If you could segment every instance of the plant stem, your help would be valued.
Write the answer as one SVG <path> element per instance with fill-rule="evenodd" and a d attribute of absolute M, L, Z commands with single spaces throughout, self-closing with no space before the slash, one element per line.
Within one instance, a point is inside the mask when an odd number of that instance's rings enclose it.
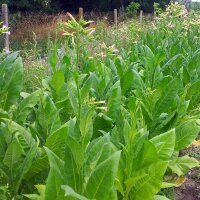
<path fill-rule="evenodd" d="M 79 80 L 79 70 L 80 54 L 80 35 L 78 32 L 77 36 L 76 49 L 76 56 L 77 54 L 76 61 L 76 84 L 77 88 L 78 104 L 79 105 L 78 112 L 78 119 L 80 119 L 81 111 L 81 97 L 80 93 Z"/>

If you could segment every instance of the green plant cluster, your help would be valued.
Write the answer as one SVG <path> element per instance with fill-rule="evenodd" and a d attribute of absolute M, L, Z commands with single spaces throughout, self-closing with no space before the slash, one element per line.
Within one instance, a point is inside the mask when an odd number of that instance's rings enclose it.
<path fill-rule="evenodd" d="M 188 147 L 196 138 L 200 130 L 200 70 L 199 27 L 195 15 L 185 15 L 185 9 L 176 8 L 172 5 L 173 10 L 179 17 L 172 16 L 170 7 L 166 13 L 162 14 L 152 29 L 142 33 L 139 40 L 133 43 L 129 43 L 128 49 L 116 49 L 114 45 L 109 46 L 105 44 L 100 45 L 101 53 L 93 55 L 87 48 L 87 41 L 93 41 L 92 34 L 94 30 L 82 18 L 78 23 L 70 14 L 71 21 L 60 25 L 66 42 L 61 47 L 52 42 L 48 60 L 49 65 L 51 74 L 41 81 L 41 86 L 31 93 L 23 92 L 23 63 L 17 52 L 13 53 L 8 56 L 1 54 L 0 65 L 0 200 L 18 199 L 47 200 L 141 200 L 159 200 L 168 198 L 158 194 L 161 189 L 180 186 L 179 178 L 187 174 L 191 168 L 199 167 L 199 162 L 192 157 L 179 155 L 180 151 Z M 165 179 L 166 174 L 176 176 L 173 180 Z"/>
<path fill-rule="evenodd" d="M 152 1 L 146 0 L 100 0 L 102 1 L 96 0 L 76 0 L 74 1 L 64 0 L 15 0 L 0 0 L 0 4 L 7 3 L 9 7 L 12 12 L 25 11 L 29 11 L 36 12 L 40 11 L 47 12 L 58 12 L 62 10 L 71 11 L 77 11 L 79 7 L 83 7 L 85 11 L 86 10 L 89 11 L 93 10 L 110 11 L 117 8 L 126 7 L 130 4 L 134 5 L 135 4 L 140 4 L 142 9 L 146 12 L 153 12 L 153 6 L 154 2 L 161 4 L 161 8 L 165 8 L 165 6 L 169 4 L 170 0 L 154 0 Z"/>
<path fill-rule="evenodd" d="M 137 11 L 139 10 L 140 6 L 140 4 L 135 2 L 132 2 L 127 6 L 126 11 L 126 12 L 129 17 L 133 17 L 137 15 Z"/>

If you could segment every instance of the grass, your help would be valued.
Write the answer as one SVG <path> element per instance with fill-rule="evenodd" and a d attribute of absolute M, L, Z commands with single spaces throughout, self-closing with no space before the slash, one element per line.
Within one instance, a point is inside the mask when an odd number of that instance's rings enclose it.
<path fill-rule="evenodd" d="M 48 72 L 47 73 L 48 69 L 47 64 L 45 60 L 36 60 L 34 61 L 26 61 L 23 65 L 27 67 L 24 67 L 24 90 L 30 93 L 34 91 L 39 88 L 41 88 L 42 78 L 46 76 Z"/>
<path fill-rule="evenodd" d="M 58 31 L 58 22 L 66 21 L 70 18 L 66 14 L 62 13 L 55 15 L 49 15 L 41 13 L 36 14 L 34 13 L 26 13 L 13 22 L 11 21 L 12 26 L 11 27 L 11 49 L 16 50 L 28 48 L 28 45 L 32 43 L 35 37 L 40 47 L 44 47 L 48 37 L 50 36 L 52 38 L 60 37 L 60 33 Z M 96 27 L 98 37 L 103 37 L 103 39 L 106 39 L 112 43 L 111 37 L 107 37 L 110 32 L 113 38 L 112 30 L 111 32 L 113 22 L 113 18 L 112 13 L 97 13 L 91 12 L 83 14 L 85 19 L 94 21 L 93 25 Z M 124 27 L 124 18 L 128 23 L 129 19 L 125 18 L 122 12 L 119 17 L 119 29 Z M 150 22 L 148 15 L 147 17 L 144 17 L 144 23 L 147 24 Z M 134 19 L 135 28 L 139 27 L 138 26 L 139 19 Z M 77 14 L 75 18 L 78 18 Z"/>

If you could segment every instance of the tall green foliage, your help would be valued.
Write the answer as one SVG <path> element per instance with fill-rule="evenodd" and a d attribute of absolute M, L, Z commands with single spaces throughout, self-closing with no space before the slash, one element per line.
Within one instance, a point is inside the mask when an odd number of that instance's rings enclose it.
<path fill-rule="evenodd" d="M 173 14 L 169 11 L 161 15 L 157 24 L 157 28 L 141 35 L 141 39 L 126 49 L 125 54 L 114 51 L 114 47 L 104 45 L 105 57 L 100 57 L 96 55 L 92 58 L 86 48 L 87 41 L 96 39 L 91 36 L 94 30 L 87 27 L 88 23 L 84 20 L 77 21 L 70 15 L 71 21 L 61 24 L 66 40 L 65 48 L 57 51 L 56 45 L 52 45 L 48 61 L 51 69 L 51 74 L 42 81 L 42 88 L 30 94 L 22 92 L 23 69 L 21 59 L 16 52 L 8 56 L 2 55 L 0 65 L 1 74 L 0 85 L 1 89 L 0 97 L 0 196 L 2 200 L 25 198 L 43 200 L 69 200 L 74 199 L 85 200 L 100 199 L 115 200 L 126 200 L 133 199 L 138 200 L 167 199 L 157 194 L 162 188 L 176 186 L 174 182 L 164 182 L 166 172 L 173 173 L 175 177 L 183 176 L 192 168 L 199 166 L 199 162 L 195 159 L 188 156 L 179 156 L 179 152 L 189 146 L 196 138 L 200 129 L 198 122 L 200 116 L 199 109 L 199 64 L 198 60 L 199 50 L 198 42 L 193 42 L 194 37 L 199 37 L 199 30 L 195 20 L 195 16 L 182 16 L 177 20 L 176 16 L 183 13 L 182 7 L 171 4 Z M 165 18 L 171 19 L 170 24 L 166 24 Z M 34 184 L 39 194 L 35 193 Z M 178 43 L 181 48 L 176 47 Z"/>
<path fill-rule="evenodd" d="M 53 12 L 61 10 L 78 10 L 79 7 L 84 7 L 84 9 L 89 10 L 97 10 L 95 9 L 107 11 L 112 10 L 115 8 L 125 7 L 129 5 L 130 3 L 134 2 L 139 3 L 142 9 L 147 12 L 153 12 L 153 8 L 154 2 L 160 4 L 162 8 L 166 8 L 164 7 L 171 1 L 167 0 L 161 1 L 162 0 L 149 1 L 147 0 L 143 1 L 139 0 L 135 1 L 129 0 L 104 0 L 100 1 L 96 0 L 86 0 L 88 1 L 80 0 L 78 1 L 76 0 L 72 2 L 67 0 L 17 0 L 19 1 L 11 0 L 0 0 L 0 3 L 7 3 L 9 6 L 11 10 L 15 11 L 19 10 L 26 11 L 38 11 L 38 10 L 42 11 Z"/>

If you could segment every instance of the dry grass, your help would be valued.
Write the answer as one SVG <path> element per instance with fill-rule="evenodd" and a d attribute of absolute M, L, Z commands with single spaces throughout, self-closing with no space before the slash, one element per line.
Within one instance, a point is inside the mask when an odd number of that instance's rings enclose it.
<path fill-rule="evenodd" d="M 59 21 L 66 21 L 68 18 L 66 14 L 53 15 L 41 14 L 43 13 L 37 14 L 32 13 L 30 14 L 26 14 L 21 17 L 21 18 L 17 23 L 15 28 L 13 28 L 11 36 L 11 40 L 15 41 L 22 42 L 29 40 L 33 38 L 33 32 L 34 32 L 37 38 L 37 40 L 42 40 L 46 38 L 48 38 L 49 34 L 52 37 L 56 36 L 57 32 L 57 25 Z"/>
<path fill-rule="evenodd" d="M 38 41 L 48 38 L 48 36 L 55 37 L 57 33 L 57 26 L 58 22 L 63 21 L 67 21 L 69 18 L 67 14 L 66 13 L 62 13 L 55 15 L 49 15 L 42 13 L 34 14 L 36 13 L 30 13 L 28 14 L 23 14 L 19 20 L 14 28 L 11 27 L 12 34 L 11 35 L 11 40 L 13 41 L 22 42 L 31 40 L 33 37 L 33 32 L 34 32 L 36 36 Z M 84 13 L 84 17 L 86 20 L 90 20 L 97 21 L 107 19 L 105 20 L 108 24 L 112 23 L 113 13 L 97 13 L 92 12 L 88 13 Z M 76 18 L 78 18 L 78 15 L 75 15 Z"/>

